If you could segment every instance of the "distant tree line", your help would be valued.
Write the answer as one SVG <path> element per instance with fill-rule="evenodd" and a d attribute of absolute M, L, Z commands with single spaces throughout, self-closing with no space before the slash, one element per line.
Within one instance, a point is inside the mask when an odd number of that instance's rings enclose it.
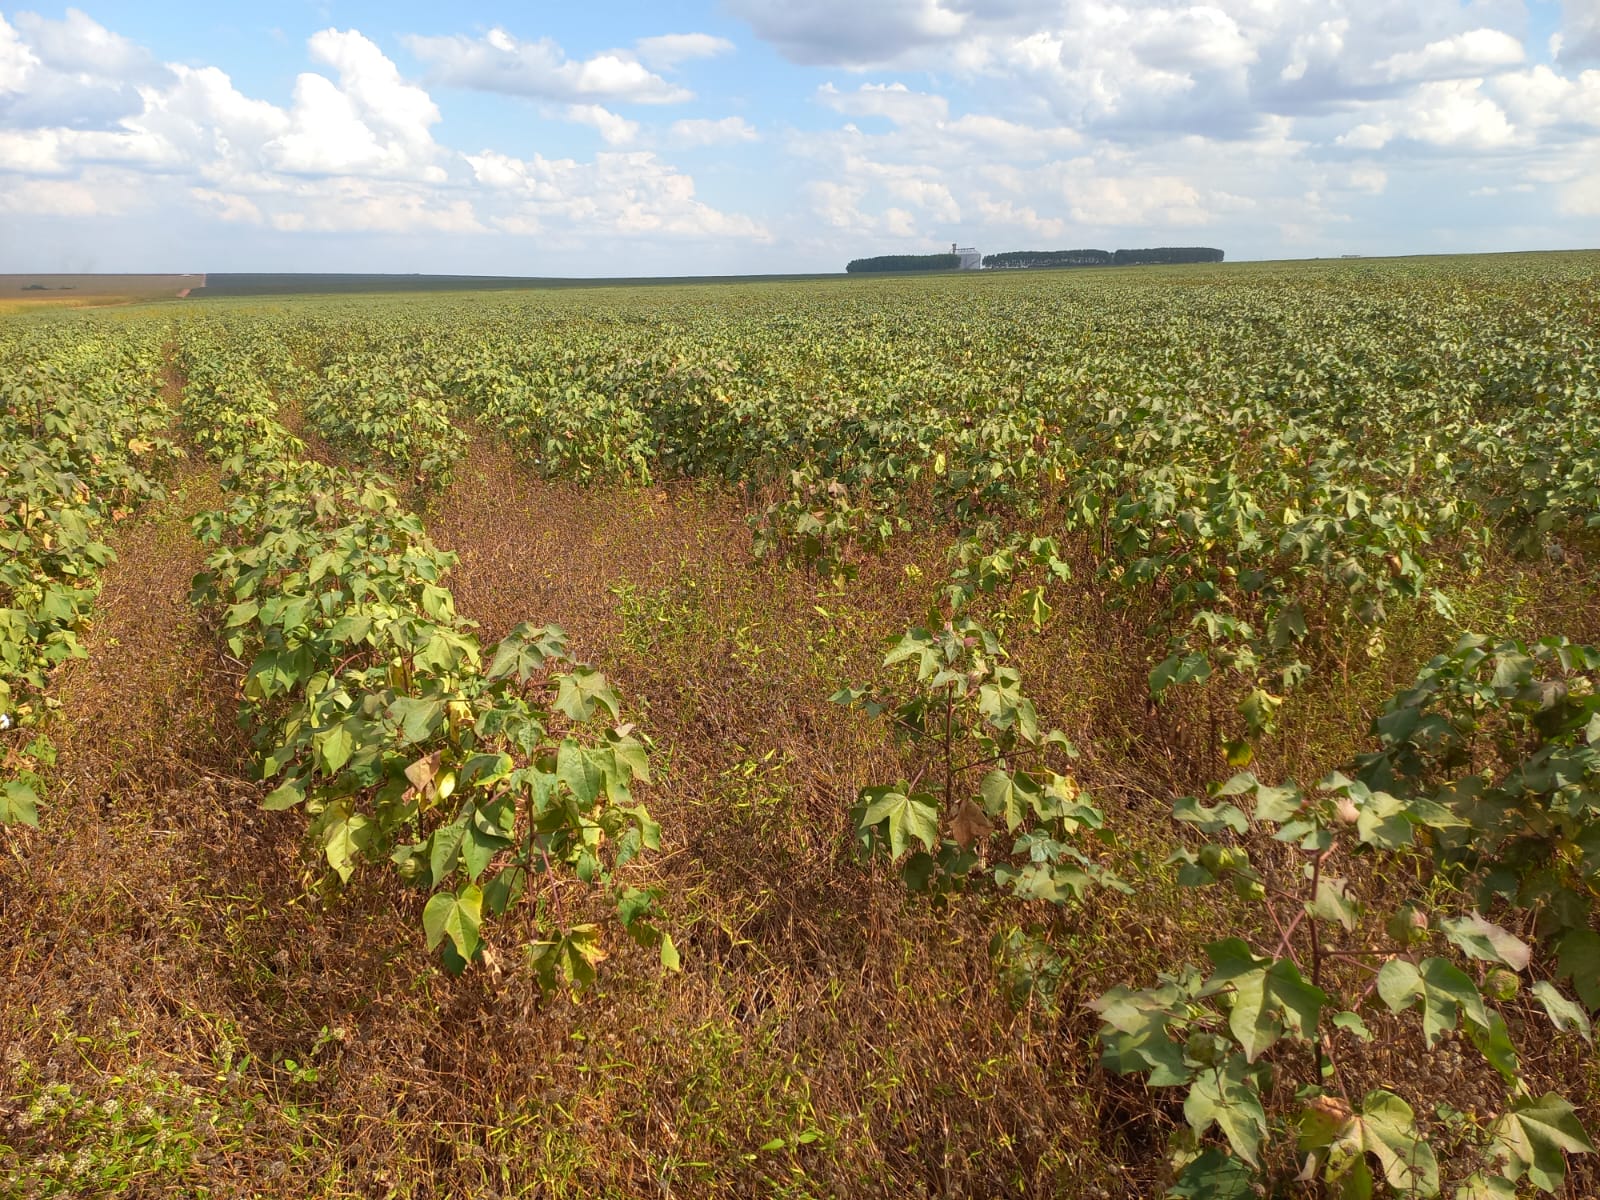
<path fill-rule="evenodd" d="M 933 254 L 929 255 L 887 255 L 854 260 L 848 263 L 846 269 L 847 273 L 877 273 L 958 270 L 960 263 L 959 257 L 952 254 Z"/>
<path fill-rule="evenodd" d="M 1115 256 L 1110 252 L 1094 249 L 1052 251 L 1014 251 L 984 256 L 982 261 L 985 268 L 1012 269 L 1112 265 Z"/>
<path fill-rule="evenodd" d="M 1144 249 L 1120 249 L 1114 252 L 1096 249 L 1085 249 L 1050 251 L 1014 251 L 983 256 L 983 266 L 995 269 L 1024 269 L 1086 266 L 1176 264 L 1224 261 L 1224 252 L 1220 249 L 1204 247 L 1160 247 Z"/>
<path fill-rule="evenodd" d="M 1224 252 L 1219 249 L 1204 247 L 1161 247 L 1157 248 L 1133 250 L 1119 249 L 1113 257 L 1114 265 L 1181 264 L 1188 263 L 1221 263 L 1224 259 Z"/>
<path fill-rule="evenodd" d="M 983 267 L 994 269 L 1027 269 L 1089 266 L 1218 263 L 1224 261 L 1224 250 L 1206 247 L 1158 247 L 1142 249 L 1120 249 L 1114 252 L 1097 249 L 1085 249 L 1046 251 L 1013 251 L 983 256 Z M 961 263 L 958 256 L 950 254 L 888 255 L 853 260 L 846 266 L 847 273 L 883 273 L 958 270 Z"/>

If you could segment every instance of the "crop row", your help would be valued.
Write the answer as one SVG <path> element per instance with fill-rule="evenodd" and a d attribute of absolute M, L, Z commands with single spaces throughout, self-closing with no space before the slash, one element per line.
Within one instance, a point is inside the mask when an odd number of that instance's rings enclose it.
<path fill-rule="evenodd" d="M 37 743 L 20 740 L 38 723 L 51 674 L 66 659 L 83 656 L 80 634 L 98 593 L 100 572 L 115 556 L 102 537 L 106 528 L 161 493 L 161 476 L 180 452 L 169 438 L 172 415 L 161 398 L 158 347 L 148 338 L 126 338 L 70 327 L 20 325 L 0 332 L 0 740 L 0 822 L 38 823 Z"/>
<path fill-rule="evenodd" d="M 193 597 L 214 615 L 231 654 L 245 667 L 242 689 L 271 809 L 305 808 L 311 838 L 329 869 L 346 881 L 360 862 L 391 862 L 403 879 L 430 894 L 421 914 L 428 941 L 454 970 L 492 953 L 481 926 L 524 900 L 540 900 L 539 935 L 526 944 L 533 968 L 546 982 L 586 980 L 601 951 L 594 905 L 613 909 L 631 936 L 676 961 L 670 940 L 651 923 L 652 896 L 613 879 L 615 870 L 660 841 L 658 828 L 632 794 L 635 781 L 649 778 L 644 746 L 621 721 L 620 702 L 601 674 L 572 660 L 559 628 L 522 626 L 485 652 L 443 582 L 454 557 L 437 549 L 382 476 L 310 462 L 272 417 L 273 401 L 246 349 L 212 348 L 192 347 L 184 405 L 191 425 L 218 431 L 213 451 L 225 459 L 228 507 L 196 518 L 196 533 L 212 550 Z"/>

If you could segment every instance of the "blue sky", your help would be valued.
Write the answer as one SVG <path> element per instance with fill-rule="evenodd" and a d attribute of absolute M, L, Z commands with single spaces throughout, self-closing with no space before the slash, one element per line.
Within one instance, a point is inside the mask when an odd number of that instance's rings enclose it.
<path fill-rule="evenodd" d="M 654 5 L 327 3 L 198 6 L 145 1 L 13 9 L 0 1 L 0 271 L 334 270 L 610 275 L 838 270 L 852 256 L 975 244 L 986 251 L 1177 244 L 1220 245 L 1233 259 L 1600 246 L 1600 0 L 745 0 Z"/>

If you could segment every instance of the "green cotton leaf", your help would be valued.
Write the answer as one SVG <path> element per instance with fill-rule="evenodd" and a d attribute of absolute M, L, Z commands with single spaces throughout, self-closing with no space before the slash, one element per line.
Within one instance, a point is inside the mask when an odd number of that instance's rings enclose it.
<path fill-rule="evenodd" d="M 458 773 L 458 786 L 486 789 L 506 778 L 516 766 L 511 756 L 502 752 L 474 754 L 465 761 Z"/>
<path fill-rule="evenodd" d="M 1576 1032 L 1592 1045 L 1592 1030 L 1589 1017 L 1581 1006 L 1563 996 L 1553 983 L 1542 979 L 1531 986 L 1530 991 L 1544 1009 L 1559 1032 Z"/>
<path fill-rule="evenodd" d="M 1450 942 L 1471 958 L 1501 964 L 1517 972 L 1526 969 L 1531 958 L 1531 949 L 1507 930 L 1486 920 L 1475 912 L 1466 917 L 1457 919 L 1445 918 L 1438 924 Z"/>
<path fill-rule="evenodd" d="M 1020 900 L 1041 900 L 1058 904 L 1081 898 L 1091 881 L 1087 873 L 1069 865 L 1052 865 L 1045 863 L 1031 863 L 1019 868 L 1004 864 L 995 868 L 993 875 L 998 885 L 1009 890 Z"/>
<path fill-rule="evenodd" d="M 354 740 L 348 728 L 342 723 L 319 734 L 316 739 L 316 745 L 326 776 L 336 776 L 349 760 L 354 750 Z"/>
<path fill-rule="evenodd" d="M 461 843 L 461 861 L 471 879 L 478 879 L 497 853 L 509 847 L 511 843 L 509 839 L 489 834 L 483 830 L 474 822 L 467 825 Z"/>
<path fill-rule="evenodd" d="M 1565 1153 L 1593 1153 L 1596 1148 L 1583 1128 L 1571 1104 L 1553 1092 L 1538 1098 L 1524 1097 L 1514 1102 L 1496 1124 L 1492 1132 L 1494 1152 L 1504 1166 L 1504 1174 L 1513 1181 L 1526 1177 L 1533 1185 L 1547 1192 L 1554 1192 L 1561 1186 L 1566 1174 Z"/>
<path fill-rule="evenodd" d="M 1275 649 L 1281 650 L 1294 641 L 1304 639 L 1308 632 L 1303 609 L 1299 603 L 1287 605 L 1269 623 L 1269 636 Z"/>
<path fill-rule="evenodd" d="M 1028 803 L 1011 774 L 998 768 L 987 773 L 981 783 L 980 790 L 986 814 L 1004 818 L 1008 832 L 1014 832 L 1028 817 Z"/>
<path fill-rule="evenodd" d="M 1214 1122 L 1222 1130 L 1235 1154 L 1252 1166 L 1259 1165 L 1259 1148 L 1267 1132 L 1266 1119 L 1260 1095 L 1243 1059 L 1231 1054 L 1220 1066 L 1201 1071 L 1188 1092 L 1184 1105 L 1185 1118 L 1196 1136 L 1202 1136 Z"/>
<path fill-rule="evenodd" d="M 1495 671 L 1490 685 L 1496 689 L 1517 687 L 1531 678 L 1534 661 L 1529 657 L 1519 652 L 1508 652 L 1495 655 L 1494 660 Z"/>
<path fill-rule="evenodd" d="M 1196 1072 L 1184 1063 L 1183 1048 L 1168 1036 L 1167 1027 L 1176 1009 L 1184 1005 L 1186 993 L 1179 984 L 1170 982 L 1159 988 L 1135 990 L 1119 985 L 1086 1005 L 1100 1015 L 1104 1026 L 1097 1032 L 1102 1045 L 1102 1063 L 1107 1069 L 1120 1074 L 1148 1073 L 1151 1087 L 1179 1086 L 1188 1083 Z"/>
<path fill-rule="evenodd" d="M 1204 653 L 1196 652 L 1185 655 L 1181 651 L 1173 654 L 1151 671 L 1148 684 L 1150 696 L 1158 700 L 1171 685 L 1192 682 L 1202 682 L 1210 676 L 1212 667 L 1208 658 Z"/>
<path fill-rule="evenodd" d="M 1227 980 L 1233 987 L 1233 1002 L 1229 1012 L 1229 1028 L 1252 1063 L 1287 1031 L 1305 1037 L 1315 1030 L 1322 1006 L 1330 1002 L 1327 994 L 1305 980 L 1291 959 L 1279 959 L 1268 966 L 1230 975 Z M 1208 982 L 1208 986 L 1218 981 L 1219 972 Z"/>
<path fill-rule="evenodd" d="M 1133 1032 L 1102 1032 L 1102 1066 L 1118 1074 L 1148 1073 L 1148 1084 L 1153 1087 L 1172 1087 L 1188 1084 L 1196 1072 L 1185 1064 L 1182 1047 L 1171 1040 L 1162 1028 L 1154 1028 Z"/>
<path fill-rule="evenodd" d="M 661 825 L 651 818 L 646 808 L 642 805 L 625 806 L 617 804 L 616 809 L 636 820 L 640 843 L 645 849 L 660 850 Z"/>
<path fill-rule="evenodd" d="M 1216 1147 L 1209 1147 L 1187 1164 L 1166 1195 L 1179 1200 L 1250 1200 L 1254 1197 L 1255 1172 L 1242 1160 Z"/>
<path fill-rule="evenodd" d="M 1255 791 L 1262 786 L 1252 771 L 1239 771 L 1215 789 L 1215 794 L 1221 796 L 1233 796 Z"/>
<path fill-rule="evenodd" d="M 565 633 L 557 626 L 536 627 L 523 623 L 514 628 L 497 646 L 486 675 L 489 680 L 497 680 L 515 673 L 518 682 L 525 682 L 552 661 L 564 659 L 566 654 Z"/>
<path fill-rule="evenodd" d="M 663 934 L 660 949 L 660 960 L 663 967 L 668 970 L 676 973 L 681 971 L 681 958 L 670 934 Z"/>
<path fill-rule="evenodd" d="M 283 603 L 274 623 L 286 630 L 297 629 L 305 625 L 315 603 L 314 598 L 310 596 L 299 596 L 287 600 Z"/>
<path fill-rule="evenodd" d="M 620 719 L 620 701 L 602 673 L 587 667 L 576 667 L 568 674 L 559 677 L 558 692 L 554 707 L 574 721 L 586 721 L 591 718 L 597 704 L 606 708 L 613 720 Z"/>
<path fill-rule="evenodd" d="M 1516 1196 L 1515 1184 L 1501 1176 L 1486 1176 L 1481 1173 L 1475 1173 L 1459 1186 L 1454 1194 L 1454 1200 L 1515 1200 Z"/>
<path fill-rule="evenodd" d="M 1414 831 L 1411 822 L 1406 819 L 1406 807 L 1399 799 L 1385 792 L 1377 791 L 1362 795 L 1358 785 L 1351 788 L 1349 795 L 1358 801 L 1357 835 L 1363 843 L 1385 850 L 1396 850 L 1412 844 Z"/>
<path fill-rule="evenodd" d="M 918 658 L 918 679 L 924 681 L 932 677 L 939 669 L 938 642 L 925 630 L 918 627 L 906 631 L 885 657 L 883 666 L 891 666 L 911 658 Z"/>
<path fill-rule="evenodd" d="M 253 600 L 249 600 L 230 606 L 227 611 L 224 627 L 230 629 L 244 625 L 255 619 L 260 610 L 259 605 Z"/>
<path fill-rule="evenodd" d="M 424 584 L 420 598 L 423 611 L 435 620 L 444 623 L 450 622 L 455 616 L 453 596 L 447 589 L 431 584 Z"/>
<path fill-rule="evenodd" d="M 1588 875 L 1600 877 L 1600 821 L 1594 821 L 1578 834 L 1575 841 L 1582 854 L 1582 870 Z"/>
<path fill-rule="evenodd" d="M 455 673 L 468 667 L 477 665 L 477 653 L 475 645 L 456 632 L 442 627 L 436 629 L 419 651 L 414 652 L 412 661 L 417 672 L 424 675 Z"/>
<path fill-rule="evenodd" d="M 1196 826 L 1204 833 L 1212 835 L 1227 829 L 1241 835 L 1248 833 L 1249 823 L 1246 814 L 1235 805 L 1225 803 L 1209 807 L 1194 797 L 1182 797 L 1173 803 L 1172 814 L 1175 820 Z"/>
<path fill-rule="evenodd" d="M 1344 1196 L 1371 1196 L 1371 1183 L 1367 1155 L 1376 1158 L 1389 1185 L 1401 1194 L 1437 1196 L 1440 1184 L 1436 1156 L 1416 1128 L 1414 1110 L 1396 1095 L 1377 1089 L 1364 1097 L 1359 1110 L 1337 1130 L 1327 1148 L 1326 1178 L 1331 1184 L 1344 1180 Z"/>
<path fill-rule="evenodd" d="M 1318 919 L 1339 924 L 1348 931 L 1353 930 L 1361 912 L 1361 905 L 1351 897 L 1345 880 L 1334 876 L 1323 876 L 1319 879 L 1315 897 L 1304 905 L 1308 914 Z"/>
<path fill-rule="evenodd" d="M 1045 599 L 1045 588 L 1043 584 L 1023 591 L 1021 598 L 1023 610 L 1036 630 L 1040 630 L 1052 614 L 1052 608 Z"/>
<path fill-rule="evenodd" d="M 325 827 L 323 838 L 324 852 L 328 864 L 340 877 L 346 883 L 352 874 L 356 857 L 363 851 L 370 840 L 371 830 L 367 818 L 359 814 L 353 814 L 346 817 L 336 818 Z"/>
<path fill-rule="evenodd" d="M 294 807 L 305 799 L 305 782 L 301 779 L 291 779 L 282 784 L 267 795 L 262 802 L 263 809 L 270 811 L 282 811 Z"/>
<path fill-rule="evenodd" d="M 1415 823 L 1434 829 L 1468 828 L 1470 824 L 1445 805 L 1425 797 L 1409 797 L 1403 802 L 1406 815 Z"/>
<path fill-rule="evenodd" d="M 491 797 L 486 796 L 476 801 L 471 809 L 473 827 L 486 836 L 508 842 L 514 838 L 517 819 L 517 797 L 513 790 L 508 788 Z"/>
<path fill-rule="evenodd" d="M 1282 698 L 1273 695 L 1260 688 L 1255 688 L 1238 704 L 1238 710 L 1245 719 L 1251 733 L 1271 732 L 1277 712 L 1284 702 Z"/>
<path fill-rule="evenodd" d="M 1580 999 L 1591 1011 L 1600 1010 L 1600 933 L 1586 929 L 1576 929 L 1563 934 L 1558 943 L 1558 973 L 1563 977 L 1571 980 Z"/>
<path fill-rule="evenodd" d="M 556 775 L 558 780 L 567 784 L 582 807 L 586 809 L 592 806 L 598 798 L 605 785 L 605 771 L 595 762 L 593 753 L 567 738 L 560 744 L 557 754 Z"/>
<path fill-rule="evenodd" d="M 641 931 L 644 935 L 642 939 L 636 937 L 640 945 L 653 946 L 658 943 L 659 933 L 643 919 L 655 914 L 656 896 L 653 892 L 628 886 L 616 895 L 617 916 L 622 925 L 632 934 Z"/>
<path fill-rule="evenodd" d="M 1480 1027 L 1489 1027 L 1489 1017 L 1476 986 L 1468 976 L 1446 960 L 1439 958 L 1424 959 L 1419 965 L 1397 958 L 1389 961 L 1380 969 L 1377 985 L 1379 995 L 1392 1012 L 1399 1013 L 1411 1007 L 1420 999 L 1423 1004 L 1424 1030 L 1427 1045 L 1433 1048 L 1444 1031 L 1455 1028 L 1459 1014 L 1463 1012 Z"/>
<path fill-rule="evenodd" d="M 1482 1025 L 1470 1020 L 1464 1025 L 1468 1036 L 1490 1064 L 1497 1070 L 1508 1083 L 1514 1083 L 1517 1079 L 1519 1068 L 1517 1055 L 1505 1022 L 1498 1012 L 1489 1009 L 1487 1025 Z"/>
<path fill-rule="evenodd" d="M 490 680 L 499 680 L 515 672 L 519 682 L 526 682 L 543 664 L 542 656 L 530 652 L 530 648 L 522 643 L 508 638 L 498 645 L 484 676 Z"/>
<path fill-rule="evenodd" d="M 858 825 L 863 831 L 886 823 L 891 858 L 897 860 L 905 853 L 909 838 L 916 838 L 930 854 L 939 842 L 937 806 L 931 797 L 921 794 L 908 795 L 894 787 L 866 788 L 862 794 L 866 807 Z"/>
<path fill-rule="evenodd" d="M 437 729 L 444 718 L 445 706 L 444 701 L 402 697 L 392 702 L 387 711 L 387 717 L 399 725 L 404 745 L 425 742 Z"/>
<path fill-rule="evenodd" d="M 36 611 L 39 618 L 52 624 L 63 625 L 71 623 L 76 609 L 73 593 L 70 589 L 53 589 L 46 592 Z"/>
<path fill-rule="evenodd" d="M 617 764 L 630 778 L 645 783 L 651 782 L 647 751 L 643 744 L 631 736 L 614 736 L 610 748 Z"/>
<path fill-rule="evenodd" d="M 463 813 L 454 820 L 435 829 L 430 837 L 430 878 L 436 884 L 442 883 L 453 870 L 469 825 L 469 819 L 467 813 Z"/>
<path fill-rule="evenodd" d="M 10 780 L 0 788 L 0 825 L 17 823 L 37 828 L 39 823 L 38 812 L 39 797 L 33 787 L 19 780 Z"/>
<path fill-rule="evenodd" d="M 354 613 L 347 613 L 339 618 L 330 628 L 327 637 L 338 644 L 348 644 L 368 640 L 374 622 L 370 616 Z"/>
<path fill-rule="evenodd" d="M 527 872 L 522 866 L 509 866 L 498 872 L 483 888 L 484 903 L 492 914 L 502 915 L 520 900 L 526 890 Z"/>
<path fill-rule="evenodd" d="M 1358 1013 L 1351 1011 L 1343 1011 L 1331 1017 L 1331 1022 L 1335 1028 L 1349 1032 L 1363 1042 L 1371 1042 L 1374 1036 Z"/>
<path fill-rule="evenodd" d="M 1256 789 L 1255 817 L 1258 821 L 1284 824 L 1298 815 L 1303 807 L 1304 798 L 1299 788 L 1293 786 L 1277 787 L 1258 785 Z"/>
<path fill-rule="evenodd" d="M 423 911 L 423 923 L 428 949 L 433 951 L 447 936 L 461 959 L 470 962 L 476 956 L 481 944 L 479 934 L 481 922 L 483 893 L 476 884 L 468 883 L 457 893 L 440 892 L 430 898 Z"/>
<path fill-rule="evenodd" d="M 528 960 L 543 990 L 553 990 L 559 976 L 574 993 L 592 984 L 596 976 L 595 966 L 607 956 L 598 941 L 598 927 L 592 924 L 581 924 L 568 929 L 553 940 L 534 943 L 527 947 Z"/>

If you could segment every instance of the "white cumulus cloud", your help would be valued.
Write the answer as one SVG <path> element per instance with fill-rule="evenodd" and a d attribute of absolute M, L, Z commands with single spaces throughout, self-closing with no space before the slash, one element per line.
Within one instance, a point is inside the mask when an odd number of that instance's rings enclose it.
<path fill-rule="evenodd" d="M 538 156 L 526 160 L 488 149 L 479 154 L 465 156 L 478 183 L 499 193 L 489 220 L 496 228 L 515 233 L 528 234 L 577 229 L 620 236 L 715 237 L 744 239 L 757 242 L 771 240 L 770 230 L 746 216 L 721 212 L 696 198 L 694 180 L 646 151 L 602 152 L 590 163 Z"/>
<path fill-rule="evenodd" d="M 34 71 L 40 64 L 38 57 L 22 39 L 17 30 L 7 23 L 4 15 L 0 13 L 0 96 L 18 94 L 24 91 Z"/>
<path fill-rule="evenodd" d="M 620 116 L 599 105 L 593 104 L 575 104 L 567 107 L 566 112 L 567 119 L 578 123 L 590 125 L 597 130 L 603 140 L 609 145 L 626 145 L 635 140 L 639 132 L 639 123 Z"/>
<path fill-rule="evenodd" d="M 703 33 L 657 35 L 638 39 L 634 44 L 635 52 L 641 61 L 660 70 L 670 70 L 685 61 L 713 57 L 732 52 L 736 48 L 728 39 Z"/>
<path fill-rule="evenodd" d="M 1415 81 L 1456 79 L 1474 76 L 1493 69 L 1518 65 L 1525 59 L 1523 44 L 1514 37 L 1499 30 L 1480 28 L 1427 44 L 1418 50 L 1395 54 L 1377 64 L 1377 70 L 1391 80 Z"/>
<path fill-rule="evenodd" d="M 79 10 L 69 8 L 62 20 L 51 20 L 30 12 L 17 13 L 17 27 L 26 35 L 33 53 L 49 68 L 68 72 L 77 72 L 103 77 L 124 79 L 146 75 L 157 69 L 159 64 L 150 52 L 127 38 L 108 29 Z M 0 30 L 0 45 L 4 40 L 4 33 Z"/>
<path fill-rule="evenodd" d="M 415 56 L 430 66 L 433 79 L 445 85 L 531 97 L 575 102 L 608 100 L 650 104 L 676 103 L 692 98 L 691 92 L 656 75 L 630 55 L 612 50 L 584 60 L 570 59 L 553 39 L 523 41 L 497 27 L 479 39 L 462 36 L 408 36 L 403 41 Z"/>
<path fill-rule="evenodd" d="M 754 142 L 760 140 L 759 131 L 741 116 L 729 116 L 718 119 L 681 119 L 673 122 L 668 129 L 668 137 L 674 144 L 685 147 L 702 147 Z"/>
<path fill-rule="evenodd" d="M 838 112 L 854 116 L 883 117 L 897 124 L 908 124 L 916 122 L 942 121 L 948 114 L 948 102 L 941 96 L 911 91 L 904 83 L 887 84 L 863 83 L 855 90 L 842 92 L 831 83 L 825 83 L 817 91 L 818 102 Z"/>
<path fill-rule="evenodd" d="M 312 36 L 309 46 L 312 58 L 336 70 L 338 83 L 316 73 L 302 73 L 296 81 L 288 128 L 267 146 L 268 159 L 281 171 L 311 175 L 369 174 L 417 177 L 437 182 L 445 178 L 444 170 L 433 162 L 439 153 L 429 128 L 440 120 L 439 110 L 424 90 L 402 79 L 395 64 L 360 32 L 329 29 Z"/>

